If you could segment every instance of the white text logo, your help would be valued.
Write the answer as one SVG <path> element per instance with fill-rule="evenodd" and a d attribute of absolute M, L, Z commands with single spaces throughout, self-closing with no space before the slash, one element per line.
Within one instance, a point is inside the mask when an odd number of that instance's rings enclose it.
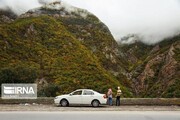
<path fill-rule="evenodd" d="M 37 97 L 37 85 L 35 84 L 2 84 L 1 87 L 2 88 L 1 93 L 3 99 L 27 99 L 25 98 L 30 99 L 36 99 Z"/>

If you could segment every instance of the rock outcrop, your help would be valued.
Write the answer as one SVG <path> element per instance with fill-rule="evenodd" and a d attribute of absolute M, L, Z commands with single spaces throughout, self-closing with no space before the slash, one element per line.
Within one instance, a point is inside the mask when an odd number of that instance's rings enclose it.
<path fill-rule="evenodd" d="M 120 56 L 124 59 L 127 59 L 129 68 L 126 75 L 131 81 L 132 79 L 132 87 L 134 91 L 137 96 L 146 97 L 180 97 L 180 94 L 178 89 L 180 86 L 180 78 L 179 73 L 180 73 L 179 69 L 180 65 L 178 54 L 179 54 L 180 47 L 180 36 L 176 36 L 176 37 L 168 39 L 162 42 L 155 45 L 147 46 L 149 45 L 144 45 L 140 43 L 135 43 L 131 45 L 125 45 L 120 47 L 122 51 L 125 50 L 124 53 L 126 57 Z"/>

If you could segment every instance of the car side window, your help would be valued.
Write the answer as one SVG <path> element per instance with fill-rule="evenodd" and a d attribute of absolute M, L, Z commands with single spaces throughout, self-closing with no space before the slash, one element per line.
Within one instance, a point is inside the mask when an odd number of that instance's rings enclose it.
<path fill-rule="evenodd" d="M 73 95 L 81 95 L 82 93 L 82 91 L 75 91 L 75 92 L 71 94 Z"/>
<path fill-rule="evenodd" d="M 86 89 L 83 93 L 83 95 L 93 95 L 95 94 L 91 91 L 88 91 Z"/>

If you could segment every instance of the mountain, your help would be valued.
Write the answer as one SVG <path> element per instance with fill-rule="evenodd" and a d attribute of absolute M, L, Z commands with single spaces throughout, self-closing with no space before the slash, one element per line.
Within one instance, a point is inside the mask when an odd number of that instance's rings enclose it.
<path fill-rule="evenodd" d="M 112 88 L 115 90 L 118 85 L 122 87 L 124 97 L 131 97 L 132 95 L 129 89 L 121 84 L 121 81 L 116 78 L 110 71 L 114 71 L 116 69 L 118 50 L 118 45 L 107 28 L 97 17 L 85 10 L 81 9 L 58 2 L 55 2 L 36 9 L 31 10 L 20 16 L 15 16 L 9 11 L 5 11 L 1 12 L 0 33 L 0 83 L 38 83 L 38 96 L 55 96 L 59 94 L 67 93 L 79 88 L 88 88 L 96 90 L 103 93 L 106 93 L 108 88 Z M 6 16 L 9 20 L 5 20 L 2 16 Z"/>
<path fill-rule="evenodd" d="M 56 19 L 57 21 L 62 23 L 71 34 L 75 37 L 85 46 L 94 54 L 98 57 L 103 67 L 114 74 L 118 74 L 117 73 L 121 67 L 117 66 L 119 65 L 119 56 L 118 45 L 116 41 L 114 39 L 111 33 L 106 25 L 100 21 L 97 17 L 85 10 L 81 9 L 59 2 L 53 2 L 55 3 L 47 4 L 40 8 L 31 10 L 25 14 L 24 14 L 19 17 L 24 18 L 31 16 L 34 17 L 44 15 L 48 15 Z"/>
<path fill-rule="evenodd" d="M 1 10 L 0 8 L 0 23 L 9 23 L 13 21 L 15 21 L 13 20 L 17 18 L 17 17 L 16 13 L 15 15 L 11 10 Z"/>
<path fill-rule="evenodd" d="M 140 37 L 134 34 L 130 34 L 122 38 L 120 42 L 115 41 L 107 26 L 103 23 L 94 15 L 86 10 L 74 7 L 61 2 L 53 2 L 55 3 L 46 4 L 39 8 L 33 9 L 17 17 L 11 10 L 0 10 L 0 83 L 38 83 L 38 96 L 55 96 L 60 94 L 67 93 L 79 88 L 88 88 L 96 90 L 103 93 L 106 93 L 108 88 L 112 87 L 114 92 L 118 85 L 122 87 L 123 97 L 166 97 L 173 98 L 180 97 L 180 70 L 180 34 L 172 38 L 168 38 L 159 43 L 153 45 L 149 45 L 139 42 Z"/>
<path fill-rule="evenodd" d="M 135 96 L 142 97 L 180 97 L 180 65 L 180 35 L 178 35 L 172 38 L 169 38 L 161 42 L 154 45 L 146 45 L 140 42 L 136 41 L 135 43 L 127 45 L 128 44 L 119 44 L 119 50 L 122 53 L 120 57 L 125 61 L 126 61 L 126 71 L 127 69 L 126 76 L 132 81 L 131 85 L 133 89 Z"/>

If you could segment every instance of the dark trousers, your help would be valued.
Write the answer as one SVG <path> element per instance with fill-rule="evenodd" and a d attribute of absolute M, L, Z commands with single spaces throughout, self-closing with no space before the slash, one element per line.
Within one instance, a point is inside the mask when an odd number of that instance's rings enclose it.
<path fill-rule="evenodd" d="M 111 97 L 108 97 L 108 105 L 112 106 L 113 105 L 112 101 L 113 102 Z"/>
<path fill-rule="evenodd" d="M 117 96 L 116 99 L 116 106 L 120 106 L 120 96 Z"/>

